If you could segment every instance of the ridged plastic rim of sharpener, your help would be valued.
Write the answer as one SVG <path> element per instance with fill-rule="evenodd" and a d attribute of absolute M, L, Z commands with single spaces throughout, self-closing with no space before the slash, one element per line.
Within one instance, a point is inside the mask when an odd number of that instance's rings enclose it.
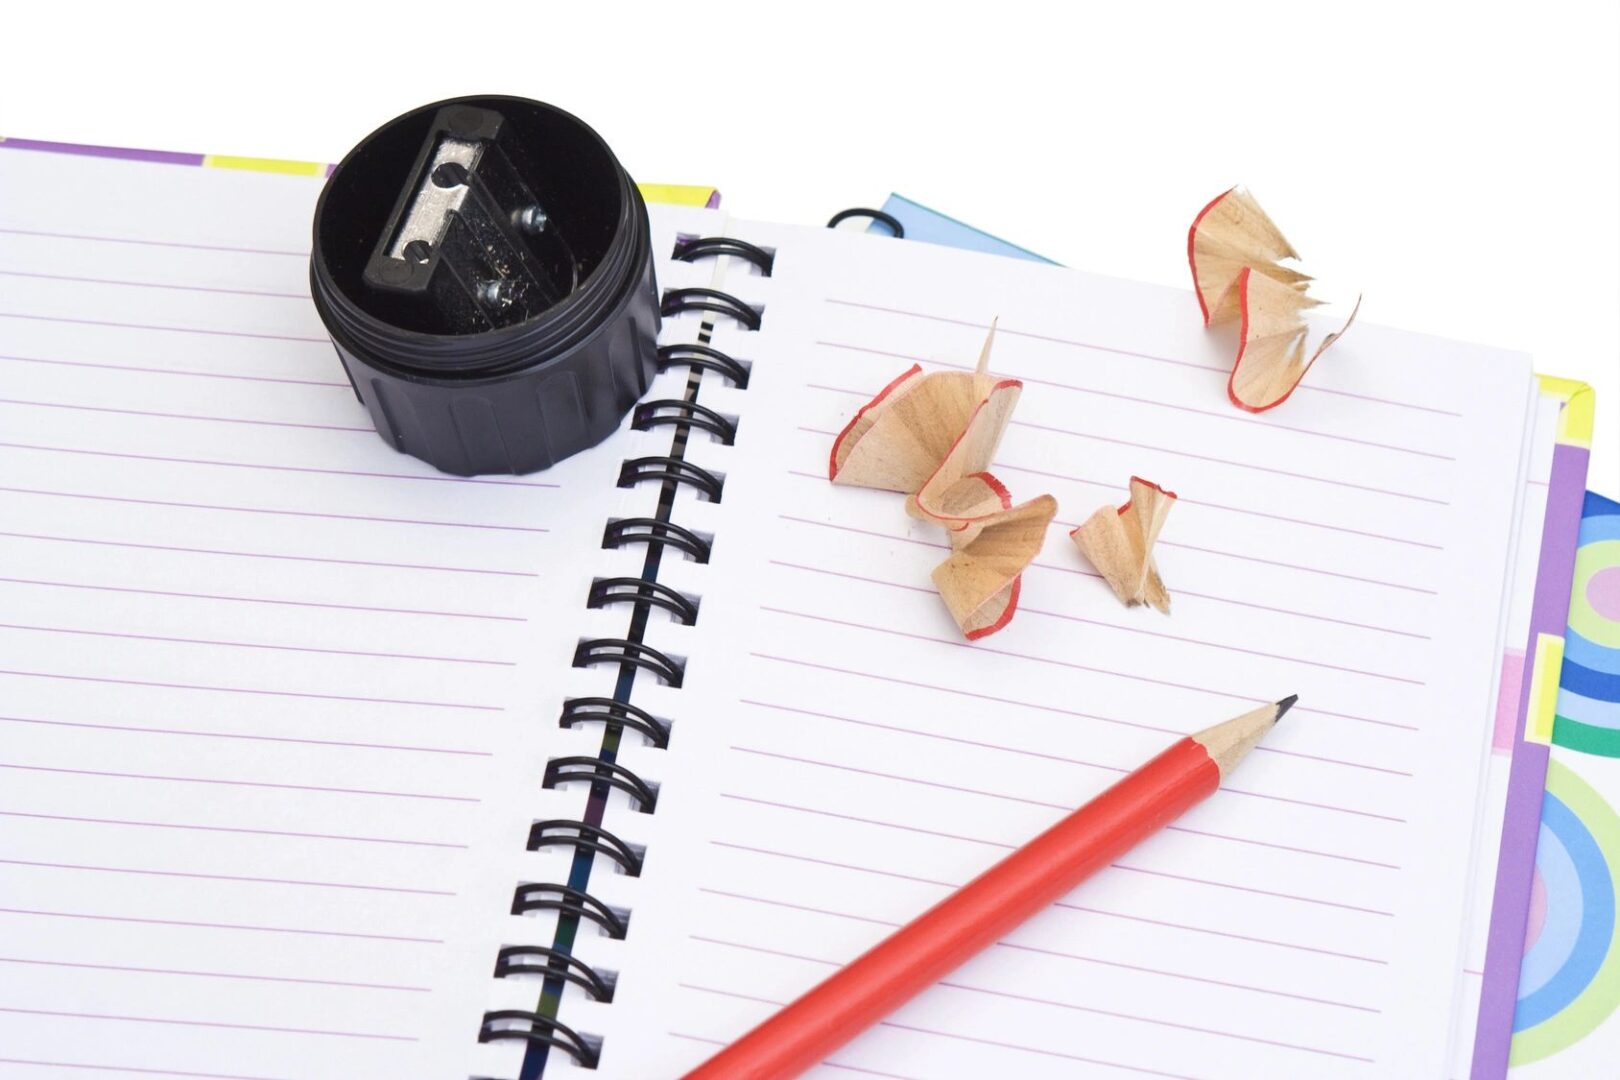
<path fill-rule="evenodd" d="M 418 381 L 456 383 L 493 380 L 545 366 L 591 338 L 620 308 L 639 282 L 640 270 L 651 254 L 647 211 L 639 190 L 596 130 L 568 112 L 540 102 L 509 96 L 446 99 L 402 114 L 373 131 L 340 162 L 324 187 L 316 205 L 310 266 L 311 294 L 318 312 L 336 343 L 370 366 Z M 619 216 L 605 257 L 569 295 L 533 318 L 512 326 L 459 335 L 439 335 L 399 328 L 368 313 L 338 286 L 331 271 L 322 235 L 328 196 L 342 180 L 344 169 L 382 132 L 448 105 L 471 102 L 494 108 L 543 110 L 579 128 L 610 164 L 618 186 Z"/>

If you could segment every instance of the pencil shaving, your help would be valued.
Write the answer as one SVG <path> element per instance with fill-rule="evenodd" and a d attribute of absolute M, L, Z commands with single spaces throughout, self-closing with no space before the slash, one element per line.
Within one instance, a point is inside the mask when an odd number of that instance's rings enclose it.
<path fill-rule="evenodd" d="M 951 451 L 981 406 L 999 390 L 1013 393 L 1013 403 L 1022 384 L 1016 380 L 999 380 L 988 374 L 988 359 L 996 328 L 993 322 L 974 372 L 947 371 L 925 374 L 915 364 L 864 405 L 834 441 L 829 464 L 829 478 L 836 483 L 909 493 L 918 490 Z M 976 436 L 990 439 L 992 455 L 1005 427 L 1005 419 L 999 428 Z"/>
<path fill-rule="evenodd" d="M 1206 325 L 1240 320 L 1240 341 L 1227 391 L 1232 404 L 1252 412 L 1266 411 L 1284 402 L 1317 359 L 1350 328 L 1359 310 L 1360 298 L 1342 328 L 1324 338 L 1306 357 L 1308 327 L 1303 313 L 1321 302 L 1307 294 L 1312 277 L 1282 261 L 1297 260 L 1299 255 L 1248 191 L 1234 187 L 1205 206 L 1189 228 L 1188 255 L 1198 301 Z"/>
<path fill-rule="evenodd" d="M 1017 404 L 1022 383 L 989 375 L 988 363 L 996 329 L 993 322 L 973 372 L 924 373 L 915 364 L 860 409 L 834 442 L 829 461 L 829 478 L 836 483 L 907 492 L 906 512 L 944 528 L 953 552 L 931 575 L 944 602 L 964 635 L 975 640 L 1005 627 L 1016 611 L 1022 572 L 1042 546 L 1047 526 L 1057 511 L 1055 500 L 1045 495 L 1015 507 L 1007 489 L 987 471 Z"/>
<path fill-rule="evenodd" d="M 1119 599 L 1129 607 L 1144 603 L 1165 614 L 1170 614 L 1170 596 L 1162 581 L 1151 551 L 1177 496 L 1153 483 L 1133 476 L 1130 481 L 1130 499 L 1120 507 L 1103 506 L 1070 534 L 1078 548 L 1100 573 Z"/>

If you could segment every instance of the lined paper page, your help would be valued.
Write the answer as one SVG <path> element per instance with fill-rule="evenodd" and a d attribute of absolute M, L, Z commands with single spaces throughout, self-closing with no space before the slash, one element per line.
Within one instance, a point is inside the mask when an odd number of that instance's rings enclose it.
<path fill-rule="evenodd" d="M 1461 962 L 1462 925 L 1532 379 L 1523 357 L 1359 325 L 1282 410 L 1253 418 L 1224 400 L 1231 336 L 1203 330 L 1189 294 L 873 238 L 740 226 L 739 235 L 780 248 L 769 294 L 763 331 L 716 340 L 755 350 L 754 383 L 736 399 L 745 425 L 734 450 L 698 447 L 698 461 L 729 471 L 717 533 L 728 548 L 705 612 L 729 637 L 695 649 L 649 872 L 664 875 L 660 905 L 648 904 L 621 990 L 624 1039 L 608 1038 L 603 1061 L 612 1076 L 677 1075 L 1180 735 L 1294 691 L 1302 703 L 1222 793 L 835 1056 L 823 1074 L 922 1078 L 1000 1073 L 1023 1076 L 1429 1076 L 1445 1068 Z M 829 486 L 824 475 L 831 439 L 859 405 L 915 359 L 968 368 L 994 315 L 1002 319 L 991 369 L 1026 380 L 1023 397 L 994 469 L 1019 500 L 1051 491 L 1061 509 L 1010 628 L 973 646 L 962 642 L 927 579 L 946 551 L 938 532 L 906 518 L 899 495 Z M 1065 536 L 1099 505 L 1119 503 L 1134 472 L 1181 494 L 1156 552 L 1175 614 L 1122 608 Z"/>
<path fill-rule="evenodd" d="M 319 180 L 16 151 L 0 156 L 0 787 L 0 1071 L 7 1075 L 332 1077 L 468 1075 L 481 1014 L 497 998 L 532 1009 L 539 983 L 489 977 L 499 945 L 551 943 L 552 917 L 506 917 L 517 880 L 567 880 L 567 853 L 523 851 L 529 821 L 578 813 L 583 792 L 539 790 L 547 756 L 592 750 L 600 732 L 556 727 L 574 639 L 588 623 L 583 601 L 606 517 L 652 496 L 614 489 L 617 462 L 640 445 L 634 432 L 538 477 L 453 479 L 383 445 L 356 401 L 307 297 L 307 236 Z M 667 252 L 678 224 L 704 217 L 661 214 L 657 249 Z M 514 1074 L 521 1047 L 505 1043 L 485 1052 Z M 666 267 L 672 283 L 702 283 L 710 268 Z"/>

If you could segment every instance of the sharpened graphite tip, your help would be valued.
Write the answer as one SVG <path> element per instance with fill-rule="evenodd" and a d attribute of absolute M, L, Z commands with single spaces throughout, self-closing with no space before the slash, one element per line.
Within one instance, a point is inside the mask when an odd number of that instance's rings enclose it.
<path fill-rule="evenodd" d="M 1298 700 L 1298 694 L 1293 694 L 1276 702 L 1277 712 L 1273 722 L 1281 719 Z"/>

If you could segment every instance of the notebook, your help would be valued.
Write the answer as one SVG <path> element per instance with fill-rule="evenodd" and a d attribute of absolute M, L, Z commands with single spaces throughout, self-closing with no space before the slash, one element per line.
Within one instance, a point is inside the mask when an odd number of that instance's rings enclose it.
<path fill-rule="evenodd" d="M 5 393 L 6 803 L 0 1057 L 69 1069 L 228 1076 L 674 1076 L 1173 737 L 1287 691 L 1302 704 L 1232 788 L 833 1058 L 825 1075 L 1435 1075 L 1447 1065 L 1470 856 L 1536 389 L 1524 357 L 1363 326 L 1281 411 L 1254 418 L 1231 411 L 1221 391 L 1231 343 L 1202 330 L 1188 294 L 921 245 L 728 220 L 716 211 L 654 207 L 660 285 L 724 288 L 758 311 L 759 330 L 674 311 L 660 341 L 706 344 L 746 364 L 747 378 L 672 364 L 650 396 L 694 399 L 735 422 L 735 444 L 632 428 L 540 476 L 452 480 L 386 449 L 370 430 L 302 293 L 312 179 L 34 153 L 0 154 Z M 1056 526 L 1006 630 L 967 647 L 927 583 L 943 548 L 886 493 L 831 488 L 823 471 L 833 432 L 912 359 L 970 366 L 992 316 L 1002 319 L 993 368 L 1027 385 L 996 470 L 1018 498 L 1051 491 L 1069 527 L 1142 473 L 1182 493 L 1158 554 L 1176 614 L 1121 610 Z M 699 607 L 691 627 L 659 610 L 590 606 L 593 579 L 652 574 Z M 676 237 L 722 231 L 774 250 L 770 276 L 746 262 L 672 262 Z M 607 755 L 632 791 L 587 791 L 557 759 Z M 638 484 L 624 461 L 675 452 L 698 483 Z M 629 632 L 654 670 L 627 666 L 601 645 Z M 648 546 L 635 518 L 679 524 Z M 520 970 L 563 952 L 552 979 Z"/>
<path fill-rule="evenodd" d="M 1501 667 L 1481 817 L 1478 824 L 1467 940 L 1462 963 L 1464 994 L 1458 1013 L 1453 1074 L 1481 1080 L 1505 1075 L 1515 1029 L 1577 1030 L 1583 1025 L 1553 1020 L 1567 1009 L 1574 1015 L 1603 1011 L 1576 1006 L 1576 1001 L 1602 999 L 1602 991 L 1586 991 L 1610 937 L 1593 933 L 1542 946 L 1539 927 L 1547 919 L 1545 885 L 1534 884 L 1538 834 L 1542 832 L 1542 798 L 1547 782 L 1549 730 L 1552 726 L 1550 688 L 1557 683 L 1571 585 L 1582 595 L 1574 570 L 1590 443 L 1593 391 L 1583 383 L 1541 375 L 1541 397 L 1524 477 L 1523 502 L 1512 563 Z M 897 193 L 889 196 L 882 209 L 902 224 L 906 238 L 1021 258 L 1050 261 Z M 1541 986 L 1553 978 L 1547 971 L 1567 969 L 1566 990 L 1553 1007 Z M 1582 919 L 1579 890 L 1570 890 L 1554 919 Z M 1540 945 L 1529 976 L 1521 981 L 1521 958 L 1526 952 L 1527 929 L 1532 929 L 1530 949 Z M 1517 999 L 1532 995 L 1532 1006 L 1515 1020 Z M 1524 1040 L 1535 1046 L 1549 1043 L 1539 1035 Z M 886 234 L 886 227 L 875 222 L 868 230 Z"/>

